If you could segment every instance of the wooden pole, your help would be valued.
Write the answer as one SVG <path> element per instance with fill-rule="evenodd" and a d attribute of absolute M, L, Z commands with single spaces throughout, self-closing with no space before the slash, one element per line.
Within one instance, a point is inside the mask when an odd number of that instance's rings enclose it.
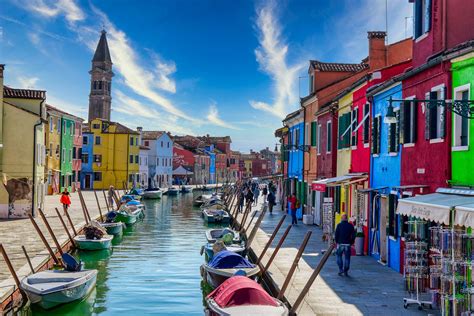
<path fill-rule="evenodd" d="M 77 230 L 76 232 L 74 224 L 68 212 L 66 212 L 66 216 L 71 227 L 73 231 L 75 237 L 76 235 L 77 237 Z"/>
<path fill-rule="evenodd" d="M 117 209 L 119 209 L 120 205 L 120 199 L 119 194 L 118 192 L 114 190 L 113 195 L 113 196 L 115 200 L 116 206 L 117 204 Z"/>
<path fill-rule="evenodd" d="M 252 216 L 246 228 L 245 227 L 245 231 L 249 231 L 248 230 L 250 227 L 258 211 L 255 211 Z"/>
<path fill-rule="evenodd" d="M 26 295 L 25 294 L 21 288 L 20 283 L 20 281 L 15 271 L 7 254 L 3 246 L 4 245 L 0 243 L 0 250 L 10 272 L 11 273 L 16 285 L 20 291 L 21 295 L 22 295 L 23 299 L 26 299 Z"/>
<path fill-rule="evenodd" d="M 261 275 L 263 276 L 269 268 L 280 249 L 288 234 L 292 227 L 292 225 L 289 225 L 280 239 L 276 247 L 265 266 L 264 267 L 261 271 Z"/>
<path fill-rule="evenodd" d="M 331 255 L 334 248 L 334 244 L 331 244 L 321 259 L 321 260 L 316 268 L 305 285 L 303 289 L 300 293 L 294 304 L 293 304 L 289 314 L 296 313 L 296 311 L 307 293 L 317 277 Z"/>
<path fill-rule="evenodd" d="M 282 225 L 285 220 L 286 216 L 286 215 L 287 214 L 283 215 L 273 232 L 270 238 L 258 258 L 256 264 L 258 265 L 261 261 L 266 252 L 273 241 Z"/>
<path fill-rule="evenodd" d="M 81 190 L 78 190 L 80 200 L 83 207 L 83 209 L 87 217 L 86 220 L 86 224 L 87 224 L 92 221 L 92 220 L 89 213 L 88 209 L 83 196 Z"/>
<path fill-rule="evenodd" d="M 83 214 L 86 224 L 88 224 L 88 218 L 84 208 L 83 202 L 82 200 L 80 191 L 78 191 L 78 195 L 81 206 L 81 207 Z"/>
<path fill-rule="evenodd" d="M 103 217 L 100 204 L 99 201 L 96 191 L 94 189 L 94 193 L 98 208 L 100 217 L 100 221 L 102 222 L 103 221 Z"/>
<path fill-rule="evenodd" d="M 38 210 L 47 229 L 49 233 L 52 238 L 57 250 L 62 256 L 64 253 L 62 250 L 62 248 L 57 239 L 46 217 L 44 213 L 41 209 L 42 208 L 38 208 Z"/>
<path fill-rule="evenodd" d="M 106 205 L 108 212 L 112 211 L 111 210 L 111 206 L 109 206 L 108 200 L 106 194 L 105 195 L 105 190 L 102 190 L 102 191 Z M 113 206 L 112 207 L 113 209 Z"/>
<path fill-rule="evenodd" d="M 30 214 L 28 214 L 29 217 L 35 229 L 40 237 L 40 238 L 47 249 L 50 255 L 56 264 L 60 264 L 59 260 L 58 259 L 44 236 L 36 222 Z"/>
<path fill-rule="evenodd" d="M 245 211 L 243 215 L 242 221 L 239 226 L 239 228 L 243 233 L 244 231 L 244 226 L 248 216 L 251 211 L 252 207 L 251 203 L 247 203 L 249 204 L 247 205 Z"/>
<path fill-rule="evenodd" d="M 63 219 L 58 209 L 56 207 L 55 209 L 57 214 L 63 227 L 64 228 L 73 247 L 75 246 L 75 244 L 73 239 L 68 229 L 66 224 Z"/>
<path fill-rule="evenodd" d="M 299 261 L 307 244 L 308 243 L 312 233 L 313 232 L 309 231 L 306 234 L 304 239 L 299 249 L 291 267 L 286 278 L 278 295 L 277 298 L 281 300 L 284 296 L 284 294 L 286 290 L 295 271 Z"/>
<path fill-rule="evenodd" d="M 247 241 L 247 248 L 250 249 L 252 243 L 254 238 L 255 238 L 257 231 L 260 226 L 265 214 L 266 214 L 266 208 L 265 206 L 258 218 L 256 223 L 252 229 L 252 230 Z"/>
<path fill-rule="evenodd" d="M 27 260 L 27 262 L 32 272 L 33 275 L 35 272 L 35 271 L 33 267 L 29 256 L 27 252 L 25 247 L 23 245 L 21 246 Z"/>

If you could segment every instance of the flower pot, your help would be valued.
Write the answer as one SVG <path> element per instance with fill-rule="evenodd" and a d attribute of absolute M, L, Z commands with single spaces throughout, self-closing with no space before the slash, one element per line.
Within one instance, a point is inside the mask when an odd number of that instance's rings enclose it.
<path fill-rule="evenodd" d="M 363 255 L 364 249 L 364 238 L 363 236 L 361 237 L 356 237 L 355 240 L 355 247 L 356 255 Z"/>

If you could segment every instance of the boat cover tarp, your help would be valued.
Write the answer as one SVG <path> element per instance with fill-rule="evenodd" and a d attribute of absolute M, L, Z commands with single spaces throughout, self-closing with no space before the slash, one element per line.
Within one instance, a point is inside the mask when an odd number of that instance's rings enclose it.
<path fill-rule="evenodd" d="M 250 305 L 258 305 L 277 306 L 279 305 L 274 298 L 269 295 L 258 283 L 244 276 L 235 276 L 228 279 L 212 292 L 208 295 L 207 299 L 211 298 L 222 308 L 235 306 Z"/>
<path fill-rule="evenodd" d="M 217 253 L 208 264 L 211 267 L 217 269 L 235 269 L 252 268 L 255 266 L 246 259 L 237 253 L 226 250 L 224 250 Z"/>
<path fill-rule="evenodd" d="M 141 203 L 141 202 L 134 200 L 130 200 L 132 201 L 127 202 L 127 205 L 140 205 Z"/>

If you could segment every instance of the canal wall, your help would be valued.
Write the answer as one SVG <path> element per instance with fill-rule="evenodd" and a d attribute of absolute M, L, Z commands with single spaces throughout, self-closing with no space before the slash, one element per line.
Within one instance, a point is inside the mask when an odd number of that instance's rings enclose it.
<path fill-rule="evenodd" d="M 31 271 L 21 247 L 25 246 L 35 271 L 40 271 L 51 267 L 55 264 L 48 252 L 29 219 L 17 219 L 19 220 L 0 221 L 0 243 L 2 243 L 20 280 L 26 276 L 30 275 Z M 62 215 L 62 207 L 59 202 L 59 195 L 46 196 L 45 203 L 43 211 L 54 232 L 63 251 L 69 251 L 72 246 L 68 237 L 56 213 L 55 208 L 59 209 Z M 0 312 L 8 309 L 12 306 L 16 306 L 21 297 L 14 281 L 2 257 L 0 261 Z M 72 221 L 77 232 L 81 231 L 85 224 L 85 221 L 78 194 L 76 193 L 71 193 L 71 206 L 69 213 Z M 99 218 L 99 209 L 93 191 L 82 191 L 91 218 Z M 39 214 L 35 219 L 38 225 L 55 253 L 58 253 L 53 241 L 46 228 Z M 106 213 L 106 207 L 105 200 L 101 191 L 98 192 L 99 203 L 103 213 Z M 67 225 L 72 235 L 72 230 L 68 222 Z M 67 219 L 63 216 L 66 223 Z"/>

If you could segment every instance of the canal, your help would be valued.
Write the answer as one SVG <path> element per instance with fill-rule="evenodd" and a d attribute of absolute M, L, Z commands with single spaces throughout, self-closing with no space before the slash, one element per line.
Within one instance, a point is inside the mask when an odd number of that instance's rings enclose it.
<path fill-rule="evenodd" d="M 147 314 L 172 315 L 203 315 L 203 294 L 201 286 L 200 266 L 204 260 L 199 251 L 206 240 L 204 232 L 207 227 L 200 215 L 200 209 L 192 206 L 193 194 L 187 194 L 176 197 L 163 196 L 162 200 L 145 200 L 146 208 L 146 218 L 125 231 L 122 237 L 114 241 L 113 250 L 90 252 L 78 251 L 74 255 L 85 263 L 85 268 L 99 270 L 96 288 L 84 301 L 60 306 L 47 312 L 36 306 L 23 311 L 22 315 L 141 315 Z"/>

